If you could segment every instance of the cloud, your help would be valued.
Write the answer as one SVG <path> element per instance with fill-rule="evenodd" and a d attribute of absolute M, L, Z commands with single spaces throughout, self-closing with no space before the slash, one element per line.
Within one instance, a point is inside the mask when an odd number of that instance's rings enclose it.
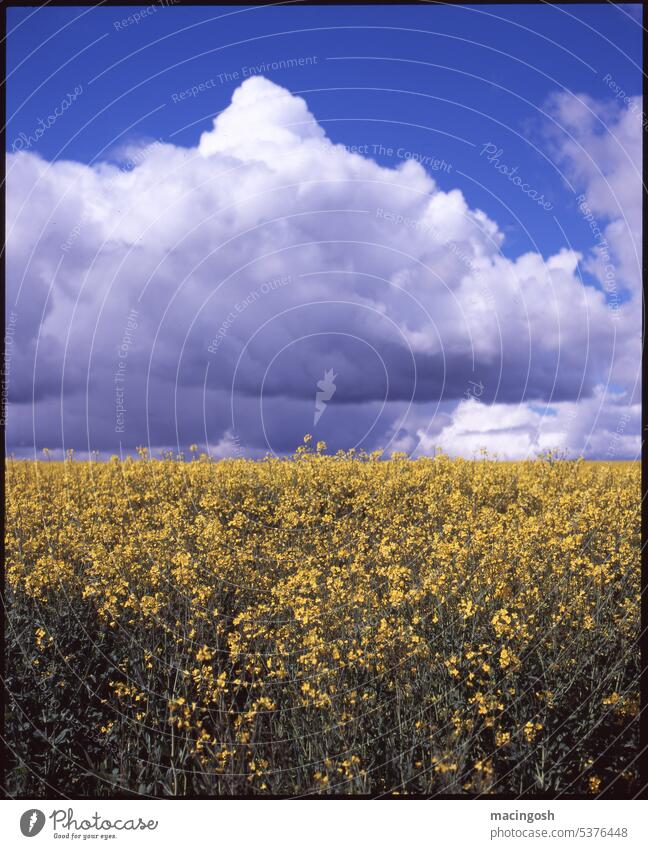
<path fill-rule="evenodd" d="M 533 252 L 513 259 L 503 256 L 504 234 L 483 211 L 470 208 L 460 190 L 442 191 L 421 165 L 411 160 L 390 169 L 330 141 L 303 100 L 260 76 L 246 80 L 194 149 L 158 142 L 125 151 L 121 161 L 91 165 L 62 161 L 48 163 L 29 151 L 7 155 L 8 216 L 7 229 L 8 306 L 18 315 L 9 391 L 8 446 L 46 445 L 115 451 L 118 447 L 208 444 L 218 453 L 290 451 L 312 427 L 318 381 L 329 368 L 336 374 L 336 393 L 317 425 L 335 447 L 414 444 L 416 432 L 450 427 L 443 439 L 463 444 L 464 395 L 471 379 L 484 383 L 483 401 L 497 410 L 532 402 L 574 403 L 593 398 L 612 380 L 626 388 L 633 379 L 639 330 L 632 261 L 615 226 L 637 226 L 639 184 L 614 149 L 593 151 L 608 169 L 609 193 L 566 143 L 559 152 L 572 165 L 597 215 L 604 217 L 627 296 L 613 313 L 604 288 L 582 282 L 577 252 L 565 249 L 547 259 Z M 582 125 L 571 104 L 557 100 L 553 107 L 566 127 L 580 126 L 581 140 L 599 145 L 598 129 Z M 625 112 L 611 115 L 632 160 L 639 149 Z M 422 410 L 433 418 L 421 429 Z"/>
<path fill-rule="evenodd" d="M 635 294 L 641 289 L 642 153 L 642 97 L 627 97 L 627 106 L 622 100 L 598 101 L 586 95 L 561 92 L 550 99 L 549 108 L 555 115 L 561 130 L 553 130 L 552 135 L 558 159 L 565 167 L 570 180 L 584 193 L 587 206 L 607 238 L 615 270 L 615 281 L 626 294 Z M 599 251 L 593 250 L 588 268 L 595 273 L 604 287 L 606 279 Z"/>
<path fill-rule="evenodd" d="M 610 460 L 639 458 L 640 442 L 637 435 L 640 429 L 641 408 L 639 403 L 629 405 L 623 396 L 604 392 L 600 387 L 590 398 L 548 405 L 529 405 L 485 404 L 474 397 L 468 397 L 458 404 L 446 425 L 436 435 L 418 431 L 416 443 L 402 446 L 413 454 L 432 454 L 439 449 L 453 456 L 477 457 L 484 448 L 490 456 L 508 460 L 532 459 L 537 455 L 553 451 L 572 458 L 583 456 Z"/>

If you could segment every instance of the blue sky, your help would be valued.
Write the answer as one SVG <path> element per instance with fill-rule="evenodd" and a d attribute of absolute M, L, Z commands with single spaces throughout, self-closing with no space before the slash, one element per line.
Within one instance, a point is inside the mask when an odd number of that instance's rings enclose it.
<path fill-rule="evenodd" d="M 15 192 L 22 197 L 17 233 L 42 198 L 43 180 L 37 180 L 30 195 L 17 187 L 25 162 L 57 163 L 50 173 L 63 175 L 66 160 L 92 167 L 78 174 L 95 174 L 103 161 L 121 167 L 131 154 L 159 140 L 166 150 L 196 151 L 253 67 L 262 67 L 262 77 L 305 100 L 311 116 L 330 141 L 356 150 L 391 172 L 410 158 L 420 159 L 444 199 L 459 190 L 469 210 L 481 210 L 497 228 L 498 255 L 513 261 L 530 252 L 546 260 L 562 250 L 579 251 L 583 259 L 574 273 L 582 284 L 603 293 L 606 288 L 591 255 L 597 244 L 591 221 L 604 233 L 627 226 L 630 238 L 639 223 L 628 218 L 641 192 L 635 166 L 627 197 L 598 184 L 629 186 L 619 175 L 634 162 L 633 115 L 641 126 L 641 33 L 637 6 L 616 8 L 608 4 L 555 7 L 540 5 L 444 7 L 426 6 L 245 8 L 153 7 L 143 15 L 143 7 L 12 9 L 7 10 L 9 201 L 12 197 L 11 156 L 16 156 Z M 616 408 L 626 403 L 628 420 L 614 444 L 623 443 L 625 456 L 636 446 L 636 383 L 630 350 L 609 355 L 624 358 L 622 366 L 601 354 L 597 374 L 561 379 L 571 344 L 576 361 L 583 339 L 564 340 L 568 350 L 552 381 L 539 379 L 525 419 L 512 418 L 510 428 L 537 431 L 538 408 L 555 429 L 555 401 L 590 404 L 583 416 L 589 423 L 567 444 L 563 438 L 573 428 L 573 413 L 556 437 L 569 451 L 604 454 L 625 414 Z M 432 388 L 415 397 L 415 422 L 390 409 L 394 387 L 407 367 L 383 351 L 379 360 L 396 370 L 371 438 L 413 451 L 424 445 L 422 421 L 435 421 L 430 432 L 454 439 L 467 405 L 484 404 L 457 391 L 438 398 Z M 16 382 L 31 371 L 22 363 L 13 370 L 15 406 L 11 441 L 25 449 L 49 436 L 54 448 L 65 443 L 64 425 L 51 433 L 34 425 L 36 404 Z M 32 273 L 42 282 L 43 266 L 56 267 L 57 256 L 44 256 L 51 220 L 33 237 L 38 248 L 25 256 L 18 250 L 11 266 L 21 298 L 29 297 Z M 91 447 L 90 427 L 80 428 L 83 410 L 73 410 L 80 387 L 67 389 L 59 376 L 42 389 L 43 405 L 56 395 L 75 448 Z M 615 256 L 615 287 L 603 296 L 609 307 L 632 307 L 637 274 L 628 270 L 632 258 Z M 267 437 L 263 421 L 238 439 L 245 451 L 284 450 L 295 435 Z M 141 416 L 125 441 L 127 450 L 151 437 L 156 444 L 173 444 L 172 434 L 161 426 L 159 439 L 150 435 Z M 64 320 L 65 285 L 56 283 L 44 310 L 51 323 Z M 77 270 L 94 268 L 87 227 L 76 238 Z M 500 395 L 490 386 L 490 404 L 525 405 L 527 385 Z M 590 408 L 594 397 L 604 397 L 598 408 L 615 407 L 601 440 L 591 437 L 602 426 Z M 433 355 L 414 319 L 403 313 L 401 326 L 414 336 L 422 357 Z M 31 321 L 22 345 L 33 375 L 38 359 Z M 358 272 L 355 295 L 367 297 L 361 258 L 348 255 L 343 261 Z M 35 138 L 35 131 L 74 90 L 79 91 L 64 113 Z M 185 425 L 177 441 L 209 442 L 195 423 Z M 337 393 L 348 406 L 377 403 L 380 395 L 344 394 Z M 232 423 L 217 423 L 210 438 L 223 445 L 232 440 Z M 623 341 L 632 347 L 639 326 L 623 315 Z M 108 451 L 122 441 L 114 432 L 100 435 L 98 449 Z M 342 448 L 348 420 L 327 436 Z M 217 329 L 228 312 L 221 303 L 210 323 Z M 521 174 L 524 190 L 495 166 Z M 165 356 L 175 364 L 178 354 L 170 337 Z M 576 198 L 585 196 L 592 212 L 589 221 Z M 97 202 L 88 203 L 90 186 L 78 198 L 96 213 Z M 196 356 L 190 365 L 203 375 L 207 366 Z M 208 214 L 210 201 L 202 197 L 197 216 Z M 272 417 L 276 434 L 283 429 L 278 409 Z M 289 398 L 313 405 L 296 388 Z M 607 331 L 594 329 L 593 347 Z M 484 424 L 475 438 L 496 430 Z M 73 304 L 66 321 L 79 321 Z M 471 451 L 460 434 L 458 451 Z M 392 399 L 396 405 L 409 393 L 403 390 Z M 292 67 L 267 68 L 293 59 Z M 168 164 L 158 163 L 164 181 Z M 154 167 L 152 156 L 139 171 Z M 175 385 L 184 383 L 179 365 Z M 195 96 L 180 93 L 202 86 Z M 240 284 L 247 293 L 255 288 L 248 282 Z M 369 441 L 364 424 L 358 435 Z M 577 111 L 587 103 L 585 120 Z M 163 420 L 171 407 L 158 411 Z"/>

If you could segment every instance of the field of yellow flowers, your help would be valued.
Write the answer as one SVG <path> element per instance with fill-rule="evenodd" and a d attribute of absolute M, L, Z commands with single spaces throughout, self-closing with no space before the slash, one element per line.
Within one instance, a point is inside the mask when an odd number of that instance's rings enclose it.
<path fill-rule="evenodd" d="M 516 463 L 395 457 L 347 453 L 331 456 L 307 443 L 290 459 L 210 461 L 206 456 L 149 458 L 97 462 L 7 461 L 6 604 L 8 791 L 22 796 L 223 795 L 629 795 L 637 791 L 640 473 L 638 465 L 545 459 Z"/>

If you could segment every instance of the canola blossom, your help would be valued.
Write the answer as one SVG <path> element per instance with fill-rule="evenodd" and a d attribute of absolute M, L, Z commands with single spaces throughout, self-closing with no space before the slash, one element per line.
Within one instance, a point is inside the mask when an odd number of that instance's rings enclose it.
<path fill-rule="evenodd" d="M 514 463 L 369 455 L 350 451 L 331 456 L 308 441 L 290 458 L 212 460 L 196 453 L 188 463 L 171 455 L 99 462 L 7 461 L 6 579 L 7 717 L 5 730 L 10 754 L 6 780 L 9 792 L 26 796 L 228 795 L 628 795 L 638 790 L 640 471 L 636 463 L 593 463 L 550 458 Z"/>

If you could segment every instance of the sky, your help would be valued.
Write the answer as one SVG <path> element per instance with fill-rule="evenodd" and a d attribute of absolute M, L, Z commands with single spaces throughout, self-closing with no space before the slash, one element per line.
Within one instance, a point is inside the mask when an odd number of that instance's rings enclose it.
<path fill-rule="evenodd" d="M 74 449 L 79 456 L 134 453 L 136 446 L 184 452 L 193 443 L 214 457 L 289 455 L 309 432 L 332 450 L 352 448 L 472 457 L 484 450 L 503 459 L 525 459 L 550 450 L 595 459 L 633 459 L 640 451 L 641 261 L 641 150 L 643 126 L 640 7 L 631 5 L 195 7 L 159 3 L 146 7 L 7 9 L 7 280 L 5 354 L 6 449 L 20 457 Z"/>

